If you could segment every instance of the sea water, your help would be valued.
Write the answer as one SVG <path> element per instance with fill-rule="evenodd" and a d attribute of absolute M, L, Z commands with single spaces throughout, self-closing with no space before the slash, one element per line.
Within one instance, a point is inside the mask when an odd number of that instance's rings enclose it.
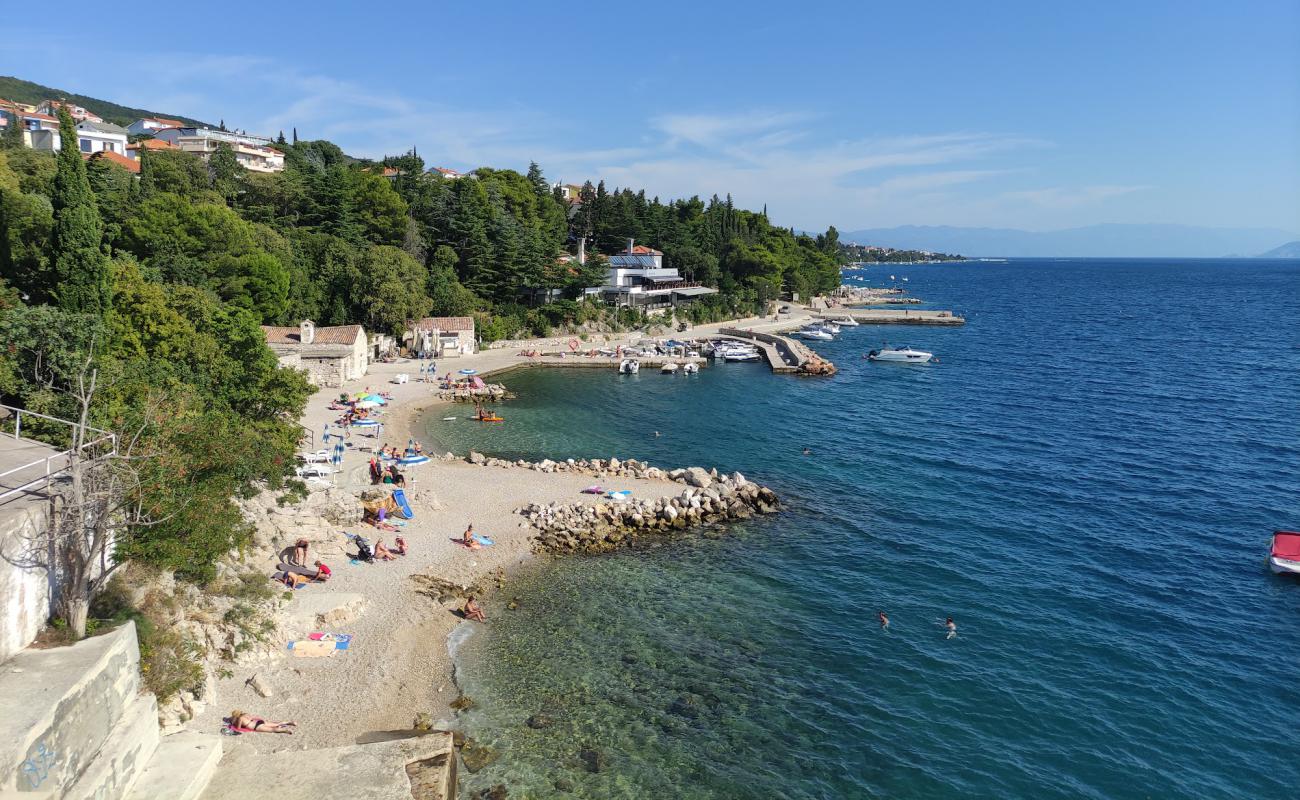
<path fill-rule="evenodd" d="M 1290 798 L 1300 783 L 1300 582 L 1270 574 L 1264 563 L 1271 530 L 1299 524 L 1300 263 L 1263 261 L 1023 261 L 874 267 L 863 273 L 874 286 L 905 273 L 910 291 L 969 320 L 960 328 L 861 326 L 813 346 L 841 367 L 834 379 L 772 376 L 763 365 L 717 365 L 693 376 L 540 369 L 507 377 L 519 400 L 502 406 L 503 426 L 429 419 L 428 435 L 441 445 L 520 457 L 633 457 L 666 466 L 715 465 L 772 486 L 786 503 L 780 515 L 609 555 L 557 559 L 527 571 L 486 607 L 490 618 L 458 652 L 461 686 L 478 704 L 462 721 L 470 735 L 496 749 L 497 761 L 461 781 L 466 791 L 505 782 L 512 797 L 653 798 Z M 940 362 L 926 366 L 870 363 L 861 356 L 886 340 L 935 352 Z M 955 617 L 959 635 L 946 638 L 947 616 Z"/>

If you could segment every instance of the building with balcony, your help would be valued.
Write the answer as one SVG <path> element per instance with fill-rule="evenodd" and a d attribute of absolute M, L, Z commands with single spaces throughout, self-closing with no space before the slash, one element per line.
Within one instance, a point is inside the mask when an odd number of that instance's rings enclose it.
<path fill-rule="evenodd" d="M 285 168 L 284 154 L 270 146 L 272 140 L 247 134 L 196 127 L 160 128 L 153 133 L 156 140 L 164 141 L 178 149 L 198 155 L 206 161 L 217 149 L 219 144 L 224 143 L 229 145 L 240 164 L 250 171 L 268 173 L 280 172 Z"/>
<path fill-rule="evenodd" d="M 637 245 L 629 238 L 627 250 L 608 257 L 609 266 L 605 283 L 601 286 L 586 289 L 587 296 L 598 296 L 610 305 L 647 309 L 666 308 L 692 301 L 702 296 L 717 293 L 715 289 L 685 280 L 675 268 L 665 266 L 662 252 L 648 247 Z"/>
<path fill-rule="evenodd" d="M 37 106 L 36 112 L 56 117 L 60 108 L 66 109 L 71 117 L 78 122 L 88 121 L 97 122 L 105 121 L 99 116 L 82 107 L 66 101 L 56 100 L 46 100 Z"/>
<path fill-rule="evenodd" d="M 24 110 L 24 104 L 7 104 L 0 102 L 0 127 L 5 129 L 12 124 L 17 124 L 23 129 L 23 142 L 25 146 L 32 147 L 32 132 L 44 130 L 54 131 L 57 137 L 59 123 L 57 117 Z"/>
<path fill-rule="evenodd" d="M 108 152 L 125 157 L 127 153 L 128 135 L 126 129 L 111 123 L 97 122 L 86 120 L 78 123 L 76 127 L 79 151 L 84 155 L 91 155 L 103 152 Z M 30 131 L 28 135 L 30 145 L 33 149 L 54 152 L 61 150 L 61 139 L 57 123 L 51 128 L 42 128 Z"/>

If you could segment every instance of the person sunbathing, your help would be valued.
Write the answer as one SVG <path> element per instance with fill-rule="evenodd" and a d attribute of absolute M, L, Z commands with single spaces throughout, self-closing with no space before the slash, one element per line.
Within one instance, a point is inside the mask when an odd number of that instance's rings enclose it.
<path fill-rule="evenodd" d="M 393 552 L 404 557 L 408 551 L 407 545 L 403 537 L 399 536 L 395 536 L 395 544 Z"/>
<path fill-rule="evenodd" d="M 462 544 L 471 549 L 480 549 L 481 545 L 474 536 L 472 523 L 470 524 L 464 533 L 462 539 Z"/>
<path fill-rule="evenodd" d="M 487 621 L 484 612 L 475 601 L 474 596 L 469 596 L 466 601 L 462 609 L 465 619 L 476 621 L 483 623 Z"/>
<path fill-rule="evenodd" d="M 396 556 L 383 544 L 382 540 L 377 540 L 374 549 L 374 555 L 376 559 L 386 561 L 395 560 Z"/>
<path fill-rule="evenodd" d="M 240 710 L 233 710 L 228 717 L 230 728 L 251 732 L 274 733 L 293 734 L 292 728 L 296 727 L 297 723 L 292 721 L 282 722 L 269 722 L 260 717 L 247 714 Z"/>

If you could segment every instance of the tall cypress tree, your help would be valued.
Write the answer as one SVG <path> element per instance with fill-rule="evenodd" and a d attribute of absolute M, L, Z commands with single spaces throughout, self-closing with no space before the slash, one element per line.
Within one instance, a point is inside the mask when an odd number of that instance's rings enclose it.
<path fill-rule="evenodd" d="M 60 126 L 60 148 L 51 200 L 55 220 L 52 244 L 54 271 L 57 283 L 55 291 L 59 306 L 68 311 L 102 316 L 108 311 L 111 300 L 109 260 L 101 248 L 102 223 L 81 155 L 75 124 L 66 109 L 59 110 Z"/>

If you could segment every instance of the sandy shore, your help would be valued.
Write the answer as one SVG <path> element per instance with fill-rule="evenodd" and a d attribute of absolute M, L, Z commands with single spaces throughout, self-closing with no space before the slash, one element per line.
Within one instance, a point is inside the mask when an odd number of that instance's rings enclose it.
<path fill-rule="evenodd" d="M 327 560 L 335 574 L 330 583 L 302 588 L 284 608 L 286 615 L 305 603 L 358 594 L 365 604 L 357 618 L 324 629 L 354 634 L 351 648 L 330 658 L 292 658 L 287 650 L 280 650 L 261 663 L 237 666 L 217 681 L 216 702 L 190 723 L 202 730 L 217 730 L 221 717 L 236 708 L 273 720 L 293 720 L 300 724 L 296 735 L 246 735 L 225 740 L 227 752 L 322 748 L 368 741 L 380 732 L 410 730 L 416 713 L 429 713 L 441 728 L 451 723 L 449 703 L 458 696 L 447 638 L 458 625 L 477 626 L 456 616 L 457 601 L 442 602 L 421 592 L 423 575 L 458 585 L 495 585 L 532 558 L 531 531 L 513 511 L 532 502 L 601 502 L 579 492 L 593 481 L 591 476 L 472 465 L 462 461 L 435 461 L 405 470 L 414 516 L 402 530 L 411 554 L 392 562 L 354 565 L 338 558 Z M 317 449 L 325 426 L 339 415 L 326 407 L 340 392 L 388 391 L 393 397 L 382 417 L 385 430 L 375 438 L 352 433 L 342 471 L 334 480 L 338 487 L 360 489 L 369 485 L 366 467 L 370 448 L 385 442 L 404 447 L 420 414 L 436 406 L 453 404 L 438 398 L 433 384 L 418 382 L 418 362 L 406 361 L 392 364 L 373 364 L 367 377 L 339 389 L 323 389 L 310 399 L 301 423 L 314 432 Z M 486 374 L 528 362 L 511 347 L 439 362 L 441 373 L 470 367 Z M 670 481 L 618 479 L 618 485 L 648 499 L 678 494 L 682 485 Z M 473 552 L 453 541 L 471 523 L 496 544 Z M 504 612 L 509 587 L 484 603 L 489 619 Z M 256 675 L 273 693 L 263 699 L 246 682 Z M 367 525 L 347 528 L 376 540 L 381 534 Z M 716 332 L 717 325 L 691 329 L 686 336 L 706 336 Z M 779 322 L 750 320 L 752 327 L 790 325 L 789 317 Z M 412 382 L 393 384 L 397 373 L 409 373 Z M 253 565 L 271 572 L 275 564 Z"/>

